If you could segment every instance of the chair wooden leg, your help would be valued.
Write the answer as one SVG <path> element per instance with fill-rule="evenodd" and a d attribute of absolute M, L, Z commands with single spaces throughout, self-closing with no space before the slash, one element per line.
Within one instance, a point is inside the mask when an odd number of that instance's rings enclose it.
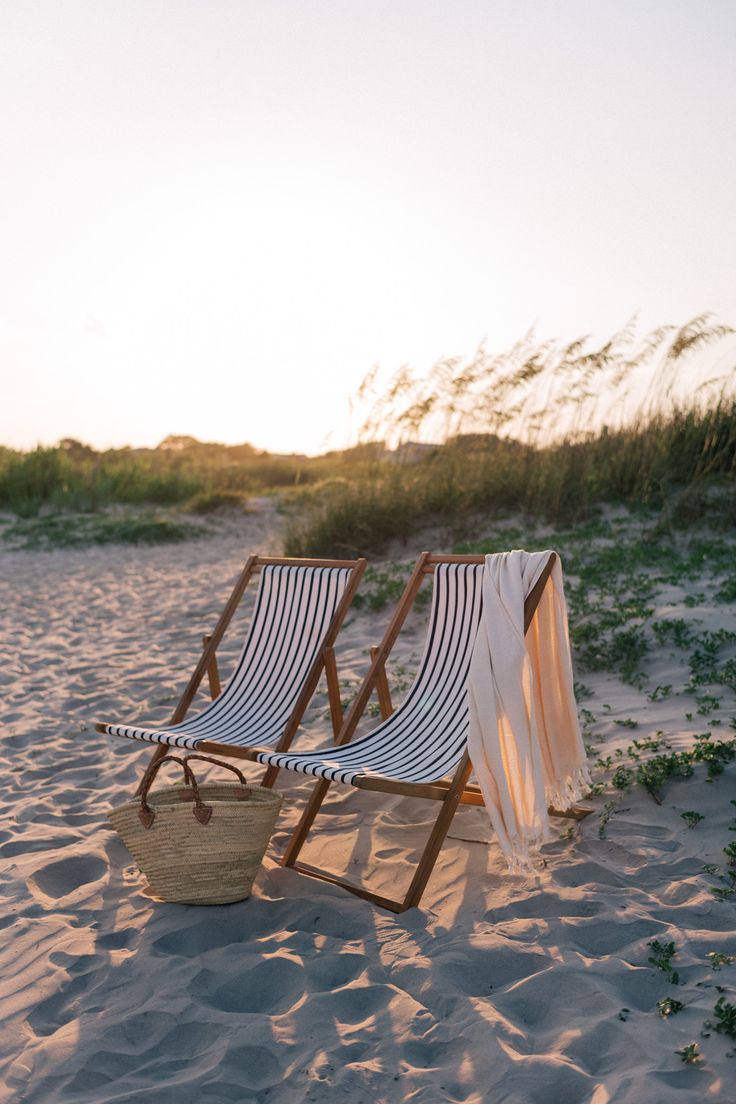
<path fill-rule="evenodd" d="M 385 669 L 385 667 L 381 667 L 378 672 L 376 679 L 376 689 L 382 718 L 385 720 L 393 714 L 393 707 L 390 690 Z M 370 650 L 371 662 L 375 660 L 379 650 L 378 646 L 372 646 Z"/>
<path fill-rule="evenodd" d="M 331 783 L 323 778 L 316 785 L 304 810 L 301 818 L 288 844 L 281 861 L 281 866 L 294 866 L 314 820 L 318 812 Z"/>
<path fill-rule="evenodd" d="M 298 856 L 331 783 L 323 779 L 316 785 L 314 790 L 281 860 L 281 866 L 295 867 L 300 872 L 341 887 L 358 896 L 396 913 L 400 913 L 419 904 L 454 816 L 465 790 L 465 786 L 472 769 L 467 752 L 460 763 L 450 786 L 445 796 L 433 798 L 441 801 L 442 806 L 411 883 L 404 898 L 398 901 L 386 898 L 348 880 L 306 864 L 297 862 Z"/>
<path fill-rule="evenodd" d="M 139 796 L 142 790 L 146 777 L 156 762 L 168 754 L 172 749 L 168 746 L 163 744 L 159 744 L 154 751 L 145 772 L 143 774 L 135 791 L 135 796 Z"/>
<path fill-rule="evenodd" d="M 325 672 L 333 733 L 333 739 L 337 739 L 343 724 L 343 715 L 339 684 L 339 679 L 334 650 L 331 646 L 324 649 L 325 660 Z"/>
<path fill-rule="evenodd" d="M 442 806 L 410 885 L 404 898 L 401 911 L 418 906 L 435 865 L 438 856 L 459 804 L 472 769 L 469 757 L 466 751 L 457 770 Z"/>
<path fill-rule="evenodd" d="M 217 662 L 216 653 L 213 652 L 207 668 L 207 673 L 211 699 L 214 700 L 221 694 L 221 684 L 219 676 L 219 671 Z M 205 634 L 203 637 L 203 645 L 206 650 L 211 640 L 211 634 Z"/>
<path fill-rule="evenodd" d="M 260 785 L 265 788 L 272 788 L 278 775 L 280 768 L 273 766 L 268 766 L 259 784 Z"/>

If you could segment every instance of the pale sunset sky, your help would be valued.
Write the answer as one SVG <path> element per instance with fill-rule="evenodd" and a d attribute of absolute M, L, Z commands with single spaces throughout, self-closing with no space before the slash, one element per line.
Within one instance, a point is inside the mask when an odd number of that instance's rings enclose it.
<path fill-rule="evenodd" d="M 170 432 L 282 451 L 314 451 L 351 443 L 349 397 L 374 363 L 388 375 L 405 363 L 422 372 L 442 355 L 471 354 L 483 339 L 490 350 L 503 350 L 533 325 L 541 338 L 608 337 L 639 311 L 642 332 L 663 322 L 682 323 L 705 309 L 736 325 L 736 3 L 732 0 L 85 0 L 0 0 L 0 372 L 2 376 L 0 443 L 25 448 L 71 435 L 95 446 L 154 445 Z"/>

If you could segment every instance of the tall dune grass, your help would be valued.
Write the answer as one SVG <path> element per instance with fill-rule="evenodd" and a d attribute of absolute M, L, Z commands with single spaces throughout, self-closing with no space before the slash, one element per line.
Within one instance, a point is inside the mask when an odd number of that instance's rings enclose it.
<path fill-rule="evenodd" d="M 638 341 L 632 325 L 594 349 L 585 337 L 570 343 L 538 342 L 530 333 L 502 355 L 480 349 L 471 357 L 440 360 L 424 378 L 402 368 L 383 390 L 371 375 L 356 398 L 367 407 L 360 445 L 314 458 L 258 453 L 251 445 L 227 446 L 170 436 L 158 448 L 97 451 L 72 439 L 24 453 L 0 447 L 0 508 L 30 519 L 41 511 L 94 511 L 112 504 L 177 506 L 198 513 L 240 502 L 247 495 L 277 491 L 291 511 L 285 546 L 290 554 L 333 555 L 377 552 L 391 539 L 407 537 L 424 525 L 465 526 L 471 518 L 521 512 L 561 523 L 580 521 L 604 502 L 655 508 L 674 523 L 708 515 L 719 524 L 736 524 L 736 397 L 732 330 L 702 315 L 679 327 L 662 327 Z M 696 389 L 691 381 L 712 349 L 720 361 L 720 373 Z"/>
<path fill-rule="evenodd" d="M 457 526 L 473 516 L 524 512 L 560 524 L 582 520 L 603 502 L 655 508 L 674 524 L 708 516 L 720 524 L 736 524 L 736 376 L 726 343 L 734 331 L 702 315 L 681 327 L 662 327 L 637 343 L 631 326 L 591 352 L 585 338 L 565 345 L 535 342 L 530 334 L 505 354 L 491 355 L 481 349 L 470 359 L 441 360 L 425 378 L 402 369 L 382 392 L 370 376 L 359 398 L 373 397 L 363 430 L 368 439 L 380 437 L 397 446 L 394 464 L 377 464 L 319 501 L 289 528 L 286 547 L 291 554 L 375 553 L 389 538 L 401 539 L 425 525 Z M 690 387 L 695 357 L 714 345 L 727 365 L 704 386 Z M 442 443 L 429 451 L 407 446 L 407 440 L 441 436 Z"/>
<path fill-rule="evenodd" d="M 736 525 L 736 402 L 730 400 L 703 411 L 679 410 L 615 433 L 607 432 L 586 441 L 565 440 L 547 447 L 521 446 L 494 438 L 454 438 L 417 464 L 374 470 L 369 477 L 342 485 L 325 501 L 315 502 L 303 517 L 292 522 L 285 541 L 289 555 L 375 554 L 389 539 L 405 539 L 420 527 L 436 524 L 452 527 L 474 515 L 501 516 L 520 511 L 561 525 L 586 519 L 602 503 L 649 507 L 661 511 L 663 518 L 677 525 L 708 516 L 720 525 Z"/>

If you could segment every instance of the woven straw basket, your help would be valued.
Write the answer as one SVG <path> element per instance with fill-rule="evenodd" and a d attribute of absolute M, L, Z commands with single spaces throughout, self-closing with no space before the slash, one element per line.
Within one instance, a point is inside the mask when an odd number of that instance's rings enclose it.
<path fill-rule="evenodd" d="M 231 765 L 205 756 L 191 755 L 183 759 L 168 755 L 153 763 L 144 776 L 140 798 L 109 812 L 109 819 L 143 872 L 156 896 L 167 902 L 198 904 L 224 904 L 248 898 L 274 827 L 282 801 L 281 794 L 257 785 L 249 785 L 240 771 Z M 190 766 L 191 759 L 200 759 L 233 771 L 240 780 L 236 783 L 209 783 L 198 785 Z M 184 768 L 184 785 L 167 785 L 149 797 L 150 787 L 160 767 L 173 760 Z"/>

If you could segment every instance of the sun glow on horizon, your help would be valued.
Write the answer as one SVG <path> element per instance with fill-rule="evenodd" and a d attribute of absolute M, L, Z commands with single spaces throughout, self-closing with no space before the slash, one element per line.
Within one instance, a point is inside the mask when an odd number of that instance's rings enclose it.
<path fill-rule="evenodd" d="M 541 337 L 574 338 L 587 331 L 605 340 L 639 310 L 642 331 L 664 322 L 682 323 L 705 308 L 736 323 L 736 295 L 730 266 L 736 242 L 730 202 L 736 185 L 736 114 L 723 108 L 736 100 L 732 48 L 736 40 L 736 12 L 729 4 L 666 3 L 509 2 L 357 6 L 235 3 L 130 6 L 73 0 L 62 8 L 44 1 L 2 12 L 0 87 L 12 108 L 0 124 L 7 169 L 0 187 L 4 264 L 0 273 L 0 355 L 4 400 L 0 442 L 21 448 L 72 436 L 98 447 L 153 445 L 171 434 L 308 454 L 354 442 L 349 399 L 374 363 L 388 375 L 404 363 L 423 373 L 442 355 L 470 355 L 483 339 L 488 349 L 506 349 L 533 324 Z"/>

